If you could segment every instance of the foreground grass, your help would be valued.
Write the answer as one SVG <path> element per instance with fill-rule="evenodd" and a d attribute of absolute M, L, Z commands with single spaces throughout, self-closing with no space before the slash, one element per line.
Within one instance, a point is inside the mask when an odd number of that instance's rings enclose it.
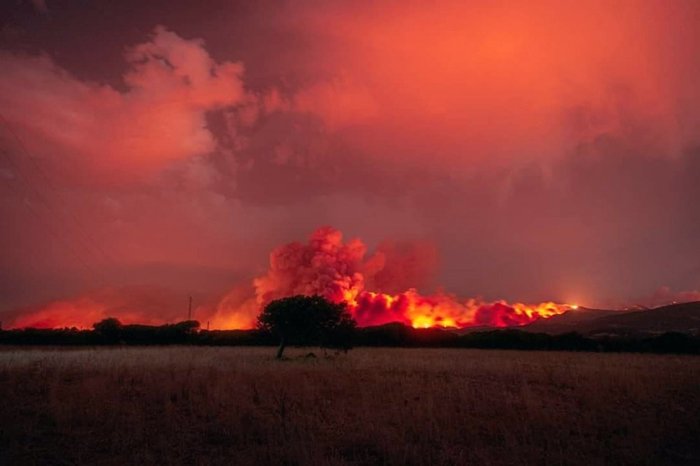
<path fill-rule="evenodd" d="M 273 348 L 132 348 L 0 350 L 0 464 L 418 464 L 698 464 L 700 457 L 700 358 L 650 355 L 493 351 L 440 349 L 358 349 L 335 358 L 304 358 L 305 350 L 290 351 L 288 361 L 274 361 Z"/>

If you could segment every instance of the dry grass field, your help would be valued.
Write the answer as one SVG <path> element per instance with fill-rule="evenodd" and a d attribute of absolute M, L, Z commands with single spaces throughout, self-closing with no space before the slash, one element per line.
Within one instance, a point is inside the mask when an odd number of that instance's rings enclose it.
<path fill-rule="evenodd" d="M 86 349 L 0 349 L 0 464 L 163 464 L 315 464 L 319 465 L 370 464 L 509 464 L 696 464 L 700 463 L 700 357 L 646 355 L 427 349 L 357 349 L 336 357 L 303 358 L 307 350 L 289 350 L 289 360 L 274 361 L 274 348 L 129 347 Z"/>

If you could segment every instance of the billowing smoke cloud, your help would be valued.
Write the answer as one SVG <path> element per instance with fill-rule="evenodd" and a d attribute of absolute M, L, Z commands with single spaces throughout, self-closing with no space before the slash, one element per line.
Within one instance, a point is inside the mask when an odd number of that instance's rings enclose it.
<path fill-rule="evenodd" d="M 509 303 L 503 300 L 488 302 L 477 298 L 461 299 L 452 294 L 441 292 L 425 295 L 412 286 L 399 292 L 392 291 L 405 284 L 406 280 L 431 273 L 436 259 L 434 252 L 426 243 L 396 242 L 382 242 L 373 254 L 367 255 L 367 246 L 359 239 L 343 240 L 342 232 L 331 227 L 322 227 L 313 232 L 306 243 L 294 242 L 277 247 L 270 253 L 268 272 L 249 283 L 239 283 L 215 304 L 206 302 L 195 307 L 193 318 L 213 328 L 253 328 L 260 310 L 272 300 L 295 295 L 321 295 L 334 302 L 345 303 L 360 326 L 380 325 L 395 322 L 420 328 L 435 327 L 506 327 L 519 326 L 571 310 L 574 305 L 545 302 L 535 304 Z M 73 327 L 86 328 L 105 317 L 116 317 L 125 323 L 160 324 L 184 319 L 185 295 L 173 291 L 143 287 L 124 287 L 116 289 L 105 289 L 76 298 L 51 302 L 42 306 L 17 310 L 9 327 Z M 673 293 L 668 287 L 662 287 L 651 297 L 636 301 L 638 305 L 657 306 L 677 302 L 700 300 L 698 292 Z M 614 307 L 630 307 L 617 303 Z M 369 289 L 368 284 L 378 287 Z"/>
<path fill-rule="evenodd" d="M 272 300 L 294 295 L 321 295 L 332 301 L 347 304 L 358 324 L 364 326 L 398 322 L 417 327 L 430 327 L 434 326 L 453 327 L 489 326 L 504 327 L 524 324 L 564 312 L 571 307 L 548 302 L 535 305 L 511 304 L 502 301 L 487 303 L 473 299 L 462 301 L 451 295 L 440 293 L 430 296 L 423 296 L 414 288 L 395 294 L 385 294 L 382 289 L 371 291 L 366 289 L 366 283 L 381 283 L 390 288 L 404 281 L 406 276 L 392 272 L 409 263 L 413 269 L 422 267 L 416 261 L 425 256 L 415 255 L 413 249 L 404 245 L 407 255 L 403 257 L 393 246 L 388 256 L 381 248 L 373 255 L 366 257 L 367 248 L 358 238 L 343 242 L 342 232 L 330 227 L 324 227 L 313 232 L 306 244 L 297 242 L 289 243 L 275 249 L 270 255 L 270 266 L 266 274 L 254 280 L 256 306 L 249 300 L 241 300 L 240 290 L 236 289 L 219 304 L 219 312 L 234 314 L 233 320 L 246 326 L 253 326 L 255 316 L 259 310 Z M 423 265 L 430 271 L 434 258 L 431 253 Z M 398 282 L 391 284 L 393 277 Z M 234 308 L 237 303 L 241 309 Z"/>
<path fill-rule="evenodd" d="M 364 289 L 364 258 L 366 251 L 365 246 L 358 238 L 343 244 L 341 232 L 327 226 L 316 231 L 311 235 L 308 244 L 290 243 L 276 249 L 270 255 L 270 269 L 266 275 L 255 280 L 256 295 L 258 302 L 264 305 L 272 300 L 297 294 L 323 296 L 334 301 L 354 300 L 359 292 Z"/>
<path fill-rule="evenodd" d="M 434 243 L 425 240 L 405 241 L 392 241 L 384 240 L 378 245 L 365 273 L 368 278 L 367 288 L 381 290 L 386 293 L 397 293 L 410 288 L 424 289 L 431 288 L 438 268 L 438 251 Z"/>

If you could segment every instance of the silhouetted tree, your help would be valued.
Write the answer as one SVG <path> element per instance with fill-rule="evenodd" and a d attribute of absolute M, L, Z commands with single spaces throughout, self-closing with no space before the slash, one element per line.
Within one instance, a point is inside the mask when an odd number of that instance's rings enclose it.
<path fill-rule="evenodd" d="M 102 321 L 93 324 L 93 328 L 97 334 L 99 334 L 105 342 L 110 343 L 114 343 L 118 341 L 120 337 L 121 333 L 122 325 L 118 319 L 111 317 L 103 319 Z"/>
<path fill-rule="evenodd" d="M 348 350 L 351 346 L 353 333 L 356 325 L 345 304 L 339 304 L 333 303 L 320 296 L 309 296 L 298 295 L 269 302 L 258 318 L 258 325 L 260 329 L 270 332 L 279 340 L 280 344 L 276 357 L 281 358 L 286 345 L 305 345 L 318 344 L 324 347 L 334 347 Z"/>

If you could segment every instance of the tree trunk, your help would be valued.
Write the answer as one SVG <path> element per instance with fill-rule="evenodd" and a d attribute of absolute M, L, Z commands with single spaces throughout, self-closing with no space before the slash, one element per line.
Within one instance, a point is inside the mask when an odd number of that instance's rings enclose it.
<path fill-rule="evenodd" d="M 283 352 L 286 346 L 286 343 L 284 338 L 281 338 L 280 345 L 278 349 L 276 357 L 277 359 L 281 359 L 282 357 Z"/>

